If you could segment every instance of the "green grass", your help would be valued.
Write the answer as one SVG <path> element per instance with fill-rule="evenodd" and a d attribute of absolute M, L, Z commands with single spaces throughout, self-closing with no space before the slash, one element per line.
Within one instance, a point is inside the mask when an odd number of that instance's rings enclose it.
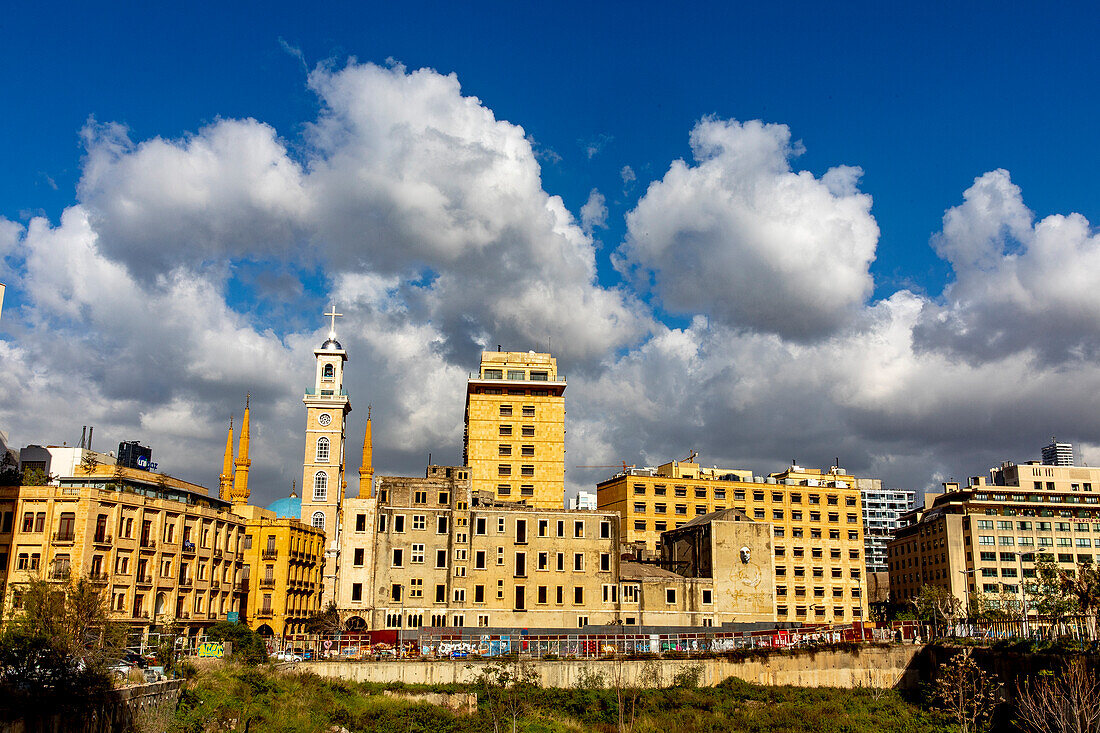
<path fill-rule="evenodd" d="M 406 732 L 493 731 L 493 718 L 482 694 L 477 715 L 457 716 L 442 708 L 422 703 L 413 703 L 382 696 L 382 689 L 401 689 L 408 692 L 465 692 L 478 690 L 457 684 L 444 687 L 360 684 L 323 679 L 308 673 L 278 672 L 265 667 L 253 668 L 229 664 L 199 673 L 190 680 L 182 696 L 172 733 L 236 729 L 242 732 L 250 719 L 250 731 L 326 732 L 338 725 L 352 731 Z M 888 733 L 927 733 L 955 730 L 940 716 L 910 704 L 895 692 L 824 688 L 766 687 L 731 679 L 714 688 L 667 688 L 642 691 L 638 697 L 635 733 L 758 731 L 837 733 L 884 731 Z M 591 731 L 617 732 L 618 706 L 614 689 L 536 689 L 524 696 L 524 709 L 517 722 L 517 730 L 532 733 Z M 501 731 L 511 731 L 512 721 L 509 713 L 499 715 Z"/>

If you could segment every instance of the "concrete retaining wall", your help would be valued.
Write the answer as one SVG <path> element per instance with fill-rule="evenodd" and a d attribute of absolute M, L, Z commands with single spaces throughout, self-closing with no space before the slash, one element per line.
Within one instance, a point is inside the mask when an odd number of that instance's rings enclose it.
<path fill-rule="evenodd" d="M 582 677 L 602 673 L 607 681 L 621 674 L 627 684 L 651 687 L 670 684 L 677 673 L 692 667 L 701 667 L 700 685 L 712 686 L 730 677 L 765 685 L 789 685 L 809 687 L 867 687 L 911 689 L 920 683 L 914 660 L 922 648 L 915 645 L 892 645 L 879 647 L 862 647 L 854 651 L 781 652 L 740 660 L 716 659 L 660 660 L 649 661 L 577 660 L 529 661 L 545 687 L 574 687 Z M 421 684 L 469 683 L 475 679 L 484 666 L 494 662 L 461 660 L 411 661 L 379 662 L 318 661 L 302 663 L 299 668 L 326 677 L 362 682 Z"/>
<path fill-rule="evenodd" d="M 172 719 L 184 684 L 184 680 L 171 680 L 121 688 L 108 692 L 100 707 L 75 715 L 56 714 L 51 711 L 28 711 L 26 719 L 4 722 L 0 721 L 0 733 L 122 733 L 165 730 Z"/>

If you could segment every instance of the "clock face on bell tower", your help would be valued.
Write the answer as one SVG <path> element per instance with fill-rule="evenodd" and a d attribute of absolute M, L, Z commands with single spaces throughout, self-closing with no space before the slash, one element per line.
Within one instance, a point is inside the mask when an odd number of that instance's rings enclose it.
<path fill-rule="evenodd" d="M 322 579 L 322 604 L 327 604 L 336 590 L 336 559 L 344 489 L 346 420 L 351 407 L 343 381 L 343 370 L 348 357 L 335 335 L 335 318 L 341 316 L 334 309 L 325 315 L 332 319 L 327 341 L 314 351 L 316 363 L 314 387 L 306 390 L 303 400 L 306 410 L 306 428 L 302 483 L 301 521 L 325 532 L 325 562 Z"/>

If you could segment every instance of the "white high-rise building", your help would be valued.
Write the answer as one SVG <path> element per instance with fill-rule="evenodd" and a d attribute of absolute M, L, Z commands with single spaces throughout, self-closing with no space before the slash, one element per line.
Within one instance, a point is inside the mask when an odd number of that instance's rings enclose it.
<path fill-rule="evenodd" d="M 868 573 L 887 572 L 886 545 L 893 538 L 900 516 L 914 507 L 916 500 L 916 491 L 883 488 L 881 479 L 856 479 L 861 492 L 865 546 L 865 560 Z"/>
<path fill-rule="evenodd" d="M 1062 466 L 1074 466 L 1073 444 L 1071 443 L 1058 442 L 1056 438 L 1052 438 L 1051 443 L 1043 447 L 1041 453 L 1043 465 Z"/>
<path fill-rule="evenodd" d="M 597 497 L 595 493 L 583 491 L 579 491 L 577 495 L 570 500 L 570 509 L 575 510 L 597 510 Z"/>

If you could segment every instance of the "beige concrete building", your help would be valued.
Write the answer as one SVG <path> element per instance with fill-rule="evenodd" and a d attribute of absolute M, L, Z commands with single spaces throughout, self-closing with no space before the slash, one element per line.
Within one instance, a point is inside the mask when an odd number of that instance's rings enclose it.
<path fill-rule="evenodd" d="M 229 503 L 209 495 L 206 488 L 161 474 L 82 460 L 74 476 L 60 476 L 55 485 L 0 487 L 0 589 L 5 617 L 18 605 L 20 584 L 35 576 L 57 581 L 84 576 L 104 585 L 114 619 L 130 623 L 139 634 L 155 626 L 176 622 L 191 635 L 238 610 L 237 584 L 241 578 L 240 544 L 244 521 L 230 511 Z"/>
<path fill-rule="evenodd" d="M 1008 462 L 990 471 L 989 477 L 972 477 L 965 487 L 953 482 L 945 483 L 943 493 L 927 496 L 926 505 L 911 514 L 887 548 L 892 601 L 905 602 L 918 594 L 925 583 L 949 589 L 965 607 L 1001 604 L 1019 608 L 1026 602 L 1024 584 L 1035 575 L 1034 567 L 1037 560 L 1049 560 L 1070 571 L 1079 563 L 1100 561 L 1100 468 L 1044 465 L 1034 461 L 1019 465 Z"/>
<path fill-rule="evenodd" d="M 646 564 L 621 561 L 617 514 L 604 511 L 540 510 L 472 490 L 470 473 L 466 467 L 429 466 L 424 478 L 380 477 L 373 497 L 348 500 L 341 558 L 340 610 L 350 627 L 396 629 L 429 626 L 506 626 L 575 628 L 609 623 L 704 626 L 733 621 L 774 621 L 775 589 L 771 526 L 731 512 L 701 519 L 681 531 L 663 563 Z"/>
<path fill-rule="evenodd" d="M 834 468 L 827 472 L 792 465 L 788 470 L 759 478 L 744 470 L 704 468 L 691 461 L 670 462 L 652 469 L 628 469 L 597 485 L 598 508 L 620 513 L 620 531 L 627 545 L 644 543 L 645 552 L 661 554 L 660 540 L 663 534 L 684 527 L 696 517 L 735 508 L 755 522 L 771 524 L 774 535 L 776 612 L 778 620 L 812 623 L 844 623 L 867 618 L 863 525 L 860 495 L 854 477 Z"/>
<path fill-rule="evenodd" d="M 556 360 L 549 353 L 523 352 L 484 352 L 478 374 L 468 380 L 465 414 L 464 463 L 469 469 L 473 491 L 490 493 L 502 501 L 524 502 L 530 506 L 551 509 L 564 509 L 564 458 L 565 452 L 564 403 L 565 377 L 558 373 Z"/>

